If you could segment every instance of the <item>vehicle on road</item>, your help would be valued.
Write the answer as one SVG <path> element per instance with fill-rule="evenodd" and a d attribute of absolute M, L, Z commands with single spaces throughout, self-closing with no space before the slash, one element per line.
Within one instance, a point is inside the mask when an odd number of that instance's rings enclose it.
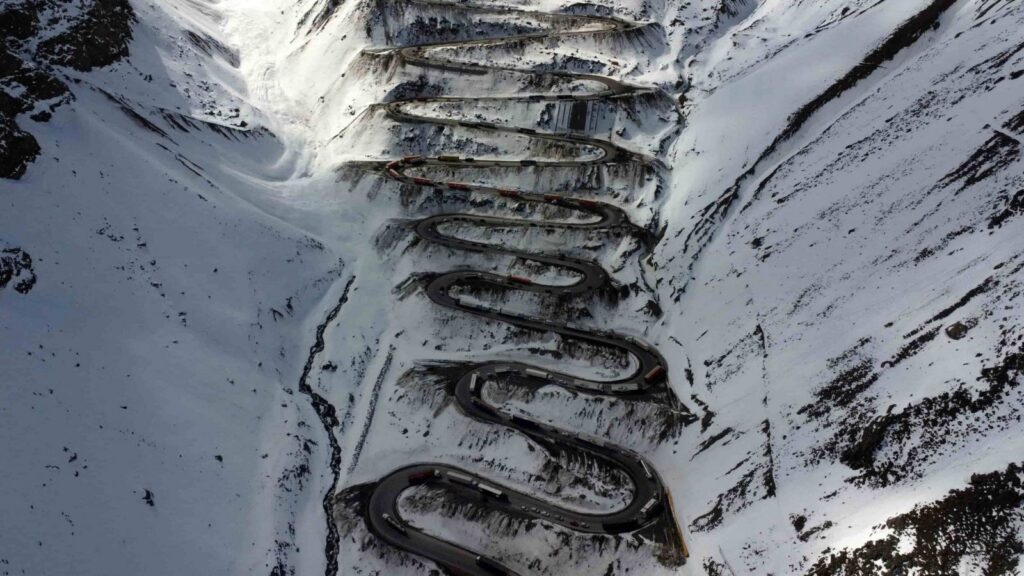
<path fill-rule="evenodd" d="M 407 536 L 407 530 L 405 526 L 400 522 L 388 513 L 384 513 L 382 516 L 386 522 L 387 522 L 394 528 L 402 534 Z"/>
<path fill-rule="evenodd" d="M 457 472 L 448 472 L 447 475 L 449 481 L 463 484 L 471 486 L 475 486 L 475 480 L 471 476 Z"/>
<path fill-rule="evenodd" d="M 640 515 L 645 517 L 652 512 L 655 508 L 660 503 L 659 499 L 655 496 L 650 499 L 639 511 Z"/>
<path fill-rule="evenodd" d="M 500 501 L 508 501 L 508 496 L 503 492 L 495 488 L 481 483 L 478 487 L 481 493 L 487 496 Z"/>
<path fill-rule="evenodd" d="M 503 576 L 508 574 L 507 570 L 503 566 L 492 560 L 483 556 L 477 556 L 475 560 L 478 566 L 490 573 Z"/>
<path fill-rule="evenodd" d="M 644 381 L 650 384 L 655 383 L 663 379 L 666 373 L 664 366 L 659 365 L 648 371 L 644 376 Z"/>
<path fill-rule="evenodd" d="M 655 479 L 654 475 L 652 471 L 644 460 L 640 458 L 640 463 L 647 478 L 652 480 Z"/>
<path fill-rule="evenodd" d="M 439 474 L 437 470 L 427 470 L 414 473 L 409 476 L 408 481 L 410 485 L 416 485 L 424 483 L 437 478 Z"/>

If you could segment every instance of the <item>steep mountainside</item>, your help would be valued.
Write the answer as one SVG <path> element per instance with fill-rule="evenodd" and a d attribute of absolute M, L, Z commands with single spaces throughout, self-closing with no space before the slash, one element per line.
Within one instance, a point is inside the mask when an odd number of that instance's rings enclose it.
<path fill-rule="evenodd" d="M 0 445 L 0 574 L 433 574 L 436 565 L 386 544 L 365 517 L 377 481 L 409 463 L 444 463 L 578 514 L 606 514 L 629 503 L 633 488 L 621 470 L 526 433 L 468 417 L 455 383 L 470 365 L 518 362 L 593 382 L 632 377 L 638 359 L 608 346 L 563 337 L 568 331 L 607 331 L 650 347 L 666 363 L 668 389 L 656 397 L 620 398 L 496 377 L 477 399 L 523 418 L 642 456 L 657 472 L 690 555 L 685 564 L 664 527 L 636 534 L 580 533 L 564 522 L 505 514 L 431 485 L 407 492 L 398 504 L 409 523 L 529 574 L 756 575 L 1017 574 L 1024 565 L 1024 316 L 1021 312 L 1024 272 L 1024 3 L 1017 0 L 621 0 L 599 3 L 522 0 L 449 4 L 425 0 L 0 0 Z M 541 252 L 592 262 L 609 275 L 602 289 L 568 296 L 464 284 L 454 294 L 462 310 L 435 305 L 428 288 L 442 273 L 471 270 L 568 287 L 581 274 L 521 256 Z M 454 211 L 482 218 L 444 221 L 432 234 L 506 248 L 506 253 L 465 250 L 425 239 L 419 221 Z M 540 319 L 563 330 L 543 332 L 463 313 L 472 305 Z M 386 163 L 411 155 L 451 158 L 390 176 Z M 535 73 L 544 70 L 596 75 L 625 88 L 611 98 L 594 78 Z M 506 190 L 503 195 L 416 183 L 414 178 Z M 596 212 L 622 216 L 630 224 L 590 230 Z M 557 196 L 545 206 L 509 192 Z M 614 207 L 595 212 L 563 196 Z"/>
<path fill-rule="evenodd" d="M 688 62 L 692 108 L 673 157 L 675 190 L 665 209 L 666 230 L 654 260 L 666 318 L 657 331 L 679 350 L 674 372 L 693 374 L 685 388 L 705 413 L 701 427 L 687 432 L 691 448 L 683 481 L 695 553 L 709 573 L 873 574 L 877 572 L 1014 574 L 1022 553 L 1021 426 L 1022 332 L 1021 295 L 1024 265 L 1021 229 L 1024 44 L 1024 5 L 999 0 L 796 4 L 785 8 L 766 2 Z"/>
<path fill-rule="evenodd" d="M 301 198 L 291 180 L 302 166 L 272 119 L 255 107 L 239 66 L 239 48 L 224 40 L 228 5 L 202 2 L 82 2 L 14 1 L 0 3 L 3 34 L 0 151 L 0 289 L 0 565 L 0 574 L 267 573 L 284 558 L 307 573 L 323 570 L 322 466 L 328 450 L 314 411 L 296 389 L 315 326 L 348 275 L 351 260 L 337 249 L 346 234 L 357 234 L 358 217 L 335 201 L 309 202 L 332 191 L 330 184 L 303 183 Z M 347 220 L 349 229 L 325 233 Z"/>

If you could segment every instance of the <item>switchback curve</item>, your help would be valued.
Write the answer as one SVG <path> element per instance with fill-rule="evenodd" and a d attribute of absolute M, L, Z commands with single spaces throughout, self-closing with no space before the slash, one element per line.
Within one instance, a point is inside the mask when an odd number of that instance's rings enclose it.
<path fill-rule="evenodd" d="M 417 221 L 414 232 L 423 240 L 459 250 L 508 255 L 571 271 L 580 277 L 571 285 L 542 285 L 526 279 L 473 271 L 456 271 L 435 276 L 425 290 L 431 301 L 440 306 L 530 330 L 554 332 L 564 338 L 617 349 L 632 357 L 635 368 L 630 375 L 614 380 L 596 381 L 516 362 L 494 362 L 475 365 L 462 374 L 455 387 L 455 403 L 467 417 L 519 431 L 543 445 L 587 454 L 621 469 L 632 481 L 632 498 L 623 508 L 607 513 L 589 513 L 564 508 L 453 466 L 435 463 L 414 464 L 391 472 L 373 486 L 363 515 L 371 531 L 388 544 L 434 561 L 454 574 L 486 575 L 518 573 L 485 555 L 431 535 L 406 523 L 397 506 L 402 493 L 415 485 L 432 485 L 458 492 L 484 506 L 518 516 L 550 522 L 581 533 L 619 534 L 636 532 L 666 516 L 674 523 L 670 496 L 655 469 L 640 455 L 609 443 L 503 411 L 487 402 L 482 392 L 487 379 L 509 374 L 533 386 L 552 384 L 587 394 L 632 397 L 672 397 L 665 383 L 666 363 L 655 349 L 636 339 L 612 332 L 588 330 L 572 324 L 553 322 L 474 304 L 452 294 L 454 287 L 465 286 L 564 295 L 584 295 L 608 287 L 609 275 L 596 262 L 554 254 L 534 253 L 500 245 L 476 242 L 444 234 L 443 224 L 458 223 L 488 226 L 607 230 L 635 227 L 622 209 L 606 202 L 454 182 L 441 182 L 410 174 L 425 167 L 442 165 L 448 168 L 518 166 L 556 167 L 652 161 L 615 144 L 578 133 L 542 133 L 532 129 L 499 126 L 491 123 L 416 116 L 404 109 L 405 104 L 468 100 L 460 97 L 427 97 L 392 101 L 385 105 L 388 116 L 395 121 L 461 126 L 481 130 L 516 133 L 556 142 L 588 146 L 601 151 L 598 157 L 576 160 L 525 161 L 413 156 L 376 165 L 385 176 L 403 184 L 506 197 L 514 202 L 552 204 L 592 216 L 591 220 L 579 222 L 547 222 L 468 214 L 440 214 Z M 524 101 L 595 100 L 654 91 L 598 75 L 478 65 L 429 57 L 429 48 L 492 45 L 531 38 L 547 38 L 626 31 L 637 26 L 614 18 L 546 13 L 548 19 L 570 18 L 595 25 L 582 30 L 531 33 L 497 38 L 440 43 L 379 50 L 399 53 L 406 65 L 435 68 L 463 74 L 485 74 L 498 70 L 558 76 L 602 84 L 604 90 L 584 95 L 534 95 L 519 97 L 472 97 L 476 100 Z M 481 12 L 526 12 L 517 10 L 411 0 L 418 4 Z"/>

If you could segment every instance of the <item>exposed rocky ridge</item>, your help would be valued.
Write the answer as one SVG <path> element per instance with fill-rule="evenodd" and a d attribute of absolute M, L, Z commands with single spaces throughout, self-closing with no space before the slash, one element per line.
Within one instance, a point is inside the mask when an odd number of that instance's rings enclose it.
<path fill-rule="evenodd" d="M 0 253 L 0 291 L 14 281 L 13 288 L 16 292 L 23 294 L 29 293 L 36 283 L 36 275 L 33 269 L 33 265 L 31 256 L 19 248 L 5 248 Z"/>
<path fill-rule="evenodd" d="M 56 107 L 69 101 L 72 97 L 59 66 L 82 72 L 109 65 L 128 55 L 128 45 L 132 37 L 131 27 L 135 17 L 128 0 L 88 0 L 80 4 L 63 3 L 56 0 L 11 0 L 0 4 L 0 33 L 4 44 L 0 51 L 0 177 L 18 179 L 40 152 L 38 142 L 17 120 L 17 116 L 32 112 L 31 121 L 46 122 Z"/>
<path fill-rule="evenodd" d="M 948 495 L 931 503 L 915 507 L 912 511 L 895 516 L 877 529 L 888 534 L 856 548 L 827 553 L 807 571 L 808 576 L 873 576 L 881 573 L 894 574 L 918 574 L 924 576 L 942 576 L 952 574 L 984 574 L 992 576 L 1017 574 L 1018 559 L 1024 552 L 1024 464 L 1011 464 L 1005 470 L 973 475 L 965 488 L 951 490 Z"/>

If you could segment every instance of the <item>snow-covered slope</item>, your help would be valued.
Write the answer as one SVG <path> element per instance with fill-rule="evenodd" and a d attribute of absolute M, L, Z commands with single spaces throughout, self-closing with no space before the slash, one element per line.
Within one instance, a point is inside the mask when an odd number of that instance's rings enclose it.
<path fill-rule="evenodd" d="M 665 317 L 657 329 L 668 347 L 678 339 L 675 373 L 691 372 L 693 382 L 676 384 L 706 411 L 702 425 L 683 434 L 690 449 L 679 465 L 692 550 L 708 574 L 773 573 L 858 574 L 913 570 L 927 574 L 1011 574 L 1020 561 L 1022 525 L 1022 330 L 1020 300 L 1024 246 L 1021 215 L 1024 60 L 1024 5 L 1001 1 L 910 2 L 763 3 L 686 61 L 691 114 L 672 155 L 675 185 L 665 208 L 666 231 L 654 258 Z"/>
<path fill-rule="evenodd" d="M 615 476 L 589 462 L 554 461 L 521 436 L 463 418 L 444 391 L 446 373 L 461 362 L 517 358 L 603 376 L 623 372 L 629 361 L 440 310 L 423 295 L 421 274 L 466 267 L 565 282 L 564 273 L 517 261 L 449 251 L 417 241 L 406 223 L 441 211 L 466 210 L 528 218 L 575 218 L 578 213 L 525 209 L 512 202 L 438 195 L 385 181 L 365 163 L 410 154 L 529 158 L 584 157 L 592 151 L 453 126 L 443 130 L 394 122 L 378 103 L 419 95 L 510 95 L 595 88 L 511 71 L 481 76 L 410 66 L 386 47 L 547 29 L 544 17 L 503 18 L 396 0 L 153 0 L 0 0 L 0 341 L 0 574 L 421 574 L 432 568 L 373 539 L 356 513 L 361 488 L 402 463 L 434 459 L 462 465 L 569 505 L 607 508 L 624 498 Z M 648 260 L 637 238 L 465 228 L 458 235 L 596 258 L 623 289 L 614 297 L 568 302 L 476 293 L 505 307 L 616 330 L 654 343 L 669 362 L 670 386 L 697 419 L 686 427 L 656 405 L 588 399 L 553 389 L 531 394 L 497 385 L 492 401 L 647 454 L 671 489 L 691 556 L 685 567 L 662 561 L 645 541 L 599 541 L 483 517 L 425 494 L 411 494 L 406 505 L 417 523 L 545 574 L 1014 574 L 1024 548 L 1021 284 L 1023 273 L 1024 4 L 1011 0 L 721 0 L 587 3 L 523 0 L 506 4 L 527 10 L 605 14 L 648 25 L 638 33 L 453 51 L 444 55 L 464 62 L 585 70 L 656 89 L 657 96 L 593 105 L 589 131 L 651 158 L 650 168 L 433 170 L 432 177 L 501 184 L 527 190 L 586 193 L 615 203 L 659 238 Z M 526 102 L 517 105 L 465 102 L 408 108 L 411 113 L 556 131 L 568 129 L 567 109 Z"/>
<path fill-rule="evenodd" d="M 322 572 L 325 525 L 321 500 L 331 476 L 325 469 L 328 447 L 316 413 L 297 387 L 317 323 L 339 295 L 356 262 L 341 248 L 360 235 L 360 201 L 344 201 L 329 175 L 320 181 L 302 177 L 303 156 L 287 120 L 266 112 L 239 63 L 246 46 L 228 31 L 229 5 L 206 2 L 3 2 L 4 97 L 17 108 L 4 108 L 4 167 L 11 179 L 0 182 L 0 458 L 0 572 L 5 574 L 266 573 L 278 564 Z M 107 42 L 119 33 L 125 47 Z"/>

